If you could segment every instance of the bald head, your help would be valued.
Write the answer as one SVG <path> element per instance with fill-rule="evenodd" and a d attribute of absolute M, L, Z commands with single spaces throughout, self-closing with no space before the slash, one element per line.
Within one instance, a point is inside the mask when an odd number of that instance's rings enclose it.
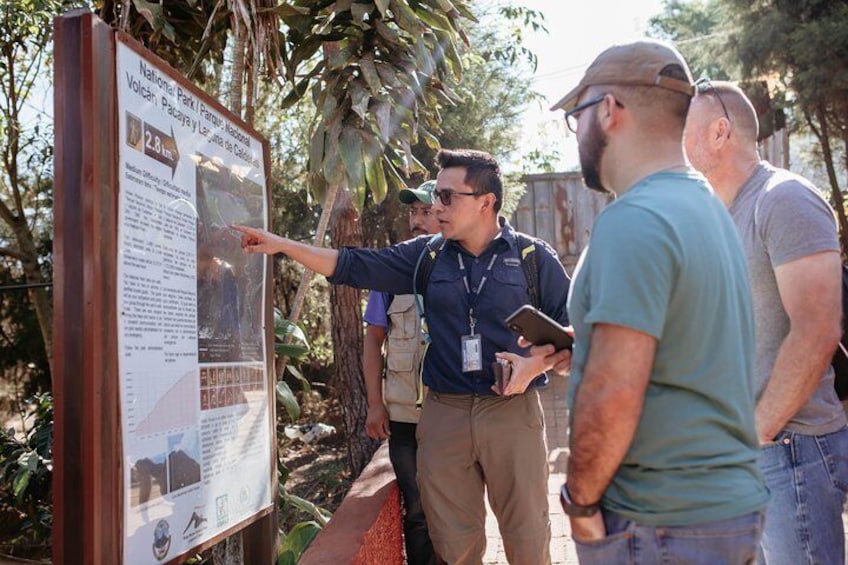
<path fill-rule="evenodd" d="M 731 122 L 731 129 L 742 137 L 744 141 L 756 143 L 759 131 L 759 125 L 756 112 L 750 100 L 738 86 L 726 81 L 707 82 L 699 86 L 696 98 L 712 106 L 713 109 L 723 114 L 725 109 Z"/>
<path fill-rule="evenodd" d="M 744 178 L 759 161 L 757 142 L 759 126 L 754 107 L 741 89 L 729 82 L 717 81 L 699 85 L 688 114 L 684 139 L 687 155 L 693 166 L 704 174 L 718 191 L 726 191 L 729 196 L 735 195 L 739 178 Z"/>

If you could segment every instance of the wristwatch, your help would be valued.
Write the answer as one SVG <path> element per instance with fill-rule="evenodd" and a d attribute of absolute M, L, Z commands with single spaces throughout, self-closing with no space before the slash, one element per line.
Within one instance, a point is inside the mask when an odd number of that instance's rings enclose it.
<path fill-rule="evenodd" d="M 563 484 L 560 491 L 560 503 L 566 515 L 574 517 L 590 517 L 594 515 L 599 511 L 600 507 L 598 502 L 588 505 L 580 505 L 573 502 L 567 488 L 567 484 Z"/>

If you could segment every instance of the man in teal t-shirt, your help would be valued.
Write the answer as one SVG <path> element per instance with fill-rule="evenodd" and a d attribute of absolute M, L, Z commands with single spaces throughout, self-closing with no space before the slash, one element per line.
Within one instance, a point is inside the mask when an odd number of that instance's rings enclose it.
<path fill-rule="evenodd" d="M 571 447 L 567 476 L 561 495 L 581 563 L 749 563 L 754 561 L 768 494 L 757 466 L 753 376 L 754 328 L 746 265 L 736 230 L 722 203 L 702 176 L 689 167 L 682 145 L 683 126 L 693 89 L 686 62 L 673 48 L 653 41 L 613 47 L 599 55 L 578 86 L 555 107 L 563 109 L 577 136 L 586 186 L 615 193 L 618 198 L 597 217 L 589 244 L 576 269 L 567 308 L 576 333 L 569 394 Z"/>

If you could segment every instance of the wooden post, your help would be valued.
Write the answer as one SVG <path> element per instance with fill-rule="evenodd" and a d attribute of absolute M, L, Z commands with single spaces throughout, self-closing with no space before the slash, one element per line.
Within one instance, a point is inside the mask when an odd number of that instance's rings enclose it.
<path fill-rule="evenodd" d="M 102 118 L 115 115 L 115 85 L 114 42 L 111 28 L 86 11 L 76 10 L 56 19 L 54 27 L 55 80 L 54 103 L 55 128 L 54 251 L 54 384 L 55 406 L 54 443 L 54 515 L 53 562 L 65 564 L 110 565 L 121 562 L 121 535 L 122 511 L 119 400 L 117 372 L 116 263 L 116 121 Z"/>

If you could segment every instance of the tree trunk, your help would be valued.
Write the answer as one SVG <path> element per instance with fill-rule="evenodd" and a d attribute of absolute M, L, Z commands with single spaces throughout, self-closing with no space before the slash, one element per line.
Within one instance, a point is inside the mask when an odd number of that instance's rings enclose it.
<path fill-rule="evenodd" d="M 242 97 L 244 85 L 245 65 L 247 42 L 245 24 L 237 21 L 234 29 L 233 62 L 232 72 L 229 83 L 228 102 L 229 110 L 240 118 L 242 117 Z M 238 19 L 238 14 L 233 17 Z"/>
<path fill-rule="evenodd" d="M 18 217 L 13 217 L 11 211 L 4 207 L 2 211 L 2 219 L 13 231 L 17 245 L 17 250 L 6 254 L 20 261 L 24 274 L 24 278 L 27 284 L 43 285 L 48 282 L 38 265 L 38 248 L 34 237 L 25 220 Z M 53 368 L 53 307 L 46 289 L 42 285 L 28 290 L 29 300 L 33 307 L 44 346 L 44 354 L 46 355 L 52 382 Z M 16 185 L 14 190 L 15 194 L 21 194 Z"/>
<path fill-rule="evenodd" d="M 242 536 L 241 531 L 222 540 L 212 547 L 212 561 L 213 565 L 241 565 L 243 562 Z"/>
<path fill-rule="evenodd" d="M 360 291 L 351 287 L 334 285 L 331 292 L 332 330 L 334 349 L 335 377 L 335 390 L 342 408 L 347 437 L 348 455 L 352 476 L 357 478 L 379 445 L 379 441 L 368 438 L 364 432 L 367 415 L 367 401 L 362 372 L 361 356 L 363 348 L 363 338 Z M 339 190 L 333 214 L 331 237 L 334 249 L 346 246 L 360 247 L 362 243 L 361 225 L 349 191 Z"/>
<path fill-rule="evenodd" d="M 848 221 L 846 218 L 843 195 L 840 189 L 834 163 L 834 159 L 829 137 L 829 127 L 826 114 L 824 107 L 820 103 L 816 107 L 816 117 L 819 124 L 819 128 L 811 127 L 820 140 L 825 164 L 831 188 L 831 193 L 839 227 L 839 237 L 843 255 L 848 254 Z M 808 114 L 808 121 L 812 127 L 812 120 Z"/>

